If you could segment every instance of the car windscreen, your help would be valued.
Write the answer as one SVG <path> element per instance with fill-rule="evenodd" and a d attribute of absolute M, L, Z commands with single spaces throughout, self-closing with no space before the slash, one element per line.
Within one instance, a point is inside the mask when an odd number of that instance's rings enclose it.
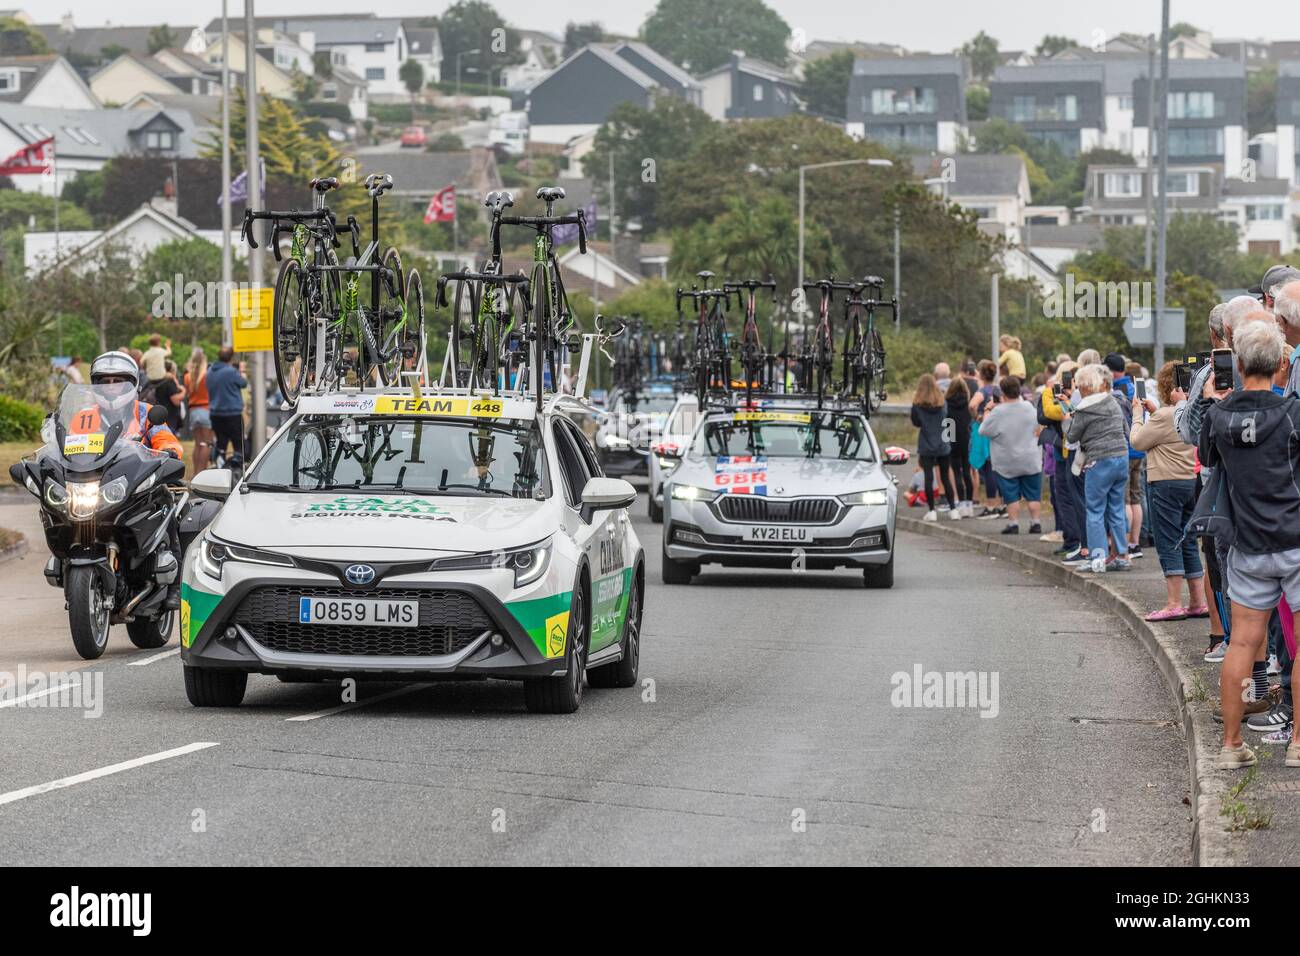
<path fill-rule="evenodd" d="M 692 403 L 680 405 L 671 417 L 664 430 L 666 434 L 677 435 L 691 435 L 695 430 L 700 418 L 700 410 L 698 405 Z"/>
<path fill-rule="evenodd" d="M 863 417 L 829 412 L 794 412 L 738 412 L 731 416 L 709 419 L 698 431 L 691 449 L 691 457 L 711 458 L 716 456 L 761 455 L 771 458 L 835 459 L 874 462 L 874 451 Z"/>
<path fill-rule="evenodd" d="M 540 432 L 534 423 L 465 422 L 391 417 L 304 416 L 294 421 L 279 435 L 247 479 L 252 486 L 299 491 L 342 490 L 382 490 L 434 495 L 483 495 L 522 498 L 549 497 L 550 489 Z"/>
<path fill-rule="evenodd" d="M 636 396 L 635 402 L 631 396 L 623 396 L 620 401 L 620 411 L 642 413 L 657 413 L 666 414 L 671 411 L 676 401 L 675 397 L 671 395 L 642 395 Z"/>

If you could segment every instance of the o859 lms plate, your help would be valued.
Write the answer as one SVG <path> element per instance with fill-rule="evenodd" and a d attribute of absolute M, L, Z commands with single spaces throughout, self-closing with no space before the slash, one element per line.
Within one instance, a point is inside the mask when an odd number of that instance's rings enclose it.
<path fill-rule="evenodd" d="M 782 543 L 799 544 L 810 543 L 813 539 L 808 528 L 795 526 L 770 526 L 751 526 L 744 529 L 743 538 L 747 541 L 769 543 Z"/>
<path fill-rule="evenodd" d="M 303 596 L 299 600 L 298 622 L 304 624 L 417 627 L 419 622 L 419 602 L 415 600 L 389 600 L 338 598 L 311 598 Z"/>

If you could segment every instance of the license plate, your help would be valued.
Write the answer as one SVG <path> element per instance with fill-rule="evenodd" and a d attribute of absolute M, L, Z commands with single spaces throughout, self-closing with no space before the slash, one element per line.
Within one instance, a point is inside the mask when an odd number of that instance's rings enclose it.
<path fill-rule="evenodd" d="M 417 627 L 419 622 L 418 600 L 390 600 L 300 597 L 298 622 L 304 624 Z"/>
<path fill-rule="evenodd" d="M 64 445 L 64 455 L 79 454 L 102 454 L 104 450 L 105 433 L 90 433 L 88 434 L 77 434 L 65 436 Z"/>
<path fill-rule="evenodd" d="M 793 526 L 753 526 L 745 529 L 744 539 L 748 541 L 772 543 L 807 543 L 813 540 L 808 528 Z"/>

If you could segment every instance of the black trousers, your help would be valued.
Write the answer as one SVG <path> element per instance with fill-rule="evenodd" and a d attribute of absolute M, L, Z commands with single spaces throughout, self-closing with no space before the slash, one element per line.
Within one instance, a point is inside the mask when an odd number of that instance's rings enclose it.
<path fill-rule="evenodd" d="M 940 470 L 940 474 L 946 500 L 950 507 L 954 506 L 955 502 L 950 474 L 950 456 L 930 456 L 922 455 L 920 459 L 924 477 L 924 488 L 929 509 L 933 510 L 935 506 L 933 480 L 933 468 L 937 466 Z"/>
<path fill-rule="evenodd" d="M 215 435 L 214 447 L 212 453 L 214 458 L 218 456 L 227 457 L 226 450 L 228 445 L 233 446 L 233 453 L 238 455 L 243 461 L 244 451 L 243 418 L 242 413 L 234 414 L 211 414 L 212 427 Z"/>
<path fill-rule="evenodd" d="M 956 494 L 956 500 L 970 502 L 974 500 L 974 489 L 971 475 L 969 457 L 969 445 L 961 446 L 953 444 L 950 458 L 950 462 L 954 479 Z"/>

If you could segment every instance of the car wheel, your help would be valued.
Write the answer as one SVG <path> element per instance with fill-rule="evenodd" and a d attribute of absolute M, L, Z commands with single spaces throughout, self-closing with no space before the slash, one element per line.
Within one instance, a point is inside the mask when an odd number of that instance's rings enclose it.
<path fill-rule="evenodd" d="M 160 648 L 166 645 L 170 638 L 175 617 L 175 611 L 165 611 L 153 619 L 139 618 L 126 624 L 129 639 L 137 648 L 148 649 Z"/>
<path fill-rule="evenodd" d="M 239 706 L 245 694 L 248 674 L 240 671 L 197 667 L 187 665 L 183 667 L 187 697 L 194 707 L 232 707 Z"/>
<path fill-rule="evenodd" d="M 566 655 L 568 666 L 565 674 L 525 681 L 525 699 L 528 710 L 535 713 L 566 714 L 575 712 L 580 706 L 586 675 L 588 632 L 584 586 L 581 582 L 574 591 L 569 614 L 566 642 Z"/>
<path fill-rule="evenodd" d="M 661 574 L 663 583 L 671 585 L 689 584 L 694 576 L 700 572 L 700 564 L 692 562 L 677 561 L 669 557 L 665 549 L 662 555 L 662 567 Z"/>
<path fill-rule="evenodd" d="M 663 507 L 655 501 L 655 497 L 652 491 L 648 495 L 648 514 L 652 522 L 656 524 L 662 524 L 663 520 Z"/>
<path fill-rule="evenodd" d="M 888 589 L 893 587 L 894 581 L 894 556 L 891 552 L 889 560 L 884 564 L 867 566 L 863 571 L 865 587 L 873 589 Z"/>
<path fill-rule="evenodd" d="M 624 632 L 621 644 L 622 656 L 619 661 L 595 668 L 588 672 L 588 679 L 592 687 L 610 688 L 623 688 L 635 686 L 638 679 L 641 632 L 643 578 L 639 574 L 633 581 L 628 600 Z"/>

